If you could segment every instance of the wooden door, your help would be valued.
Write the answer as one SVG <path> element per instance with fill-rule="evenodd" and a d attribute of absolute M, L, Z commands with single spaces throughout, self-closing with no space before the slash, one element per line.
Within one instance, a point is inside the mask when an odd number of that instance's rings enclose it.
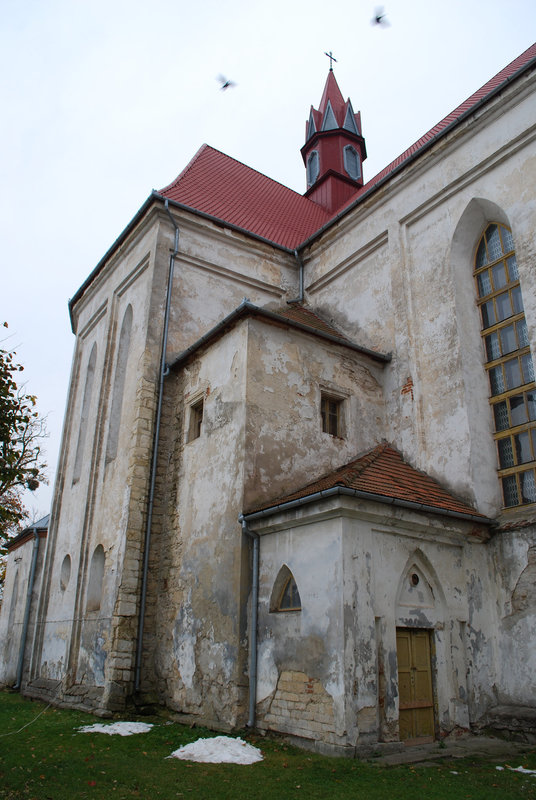
<path fill-rule="evenodd" d="M 397 644 L 399 699 L 399 734 L 402 741 L 434 739 L 434 712 L 431 661 L 431 650 L 430 631 L 418 629 L 403 629 L 397 629 Z"/>

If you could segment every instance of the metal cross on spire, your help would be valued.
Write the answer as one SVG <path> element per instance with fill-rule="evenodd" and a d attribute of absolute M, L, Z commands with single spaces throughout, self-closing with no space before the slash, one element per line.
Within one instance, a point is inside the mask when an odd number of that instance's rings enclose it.
<path fill-rule="evenodd" d="M 332 64 L 333 60 L 336 64 L 337 63 L 337 59 L 332 55 L 332 51 L 328 52 L 330 53 L 325 52 L 324 54 L 330 59 L 330 71 L 333 71 Z"/>

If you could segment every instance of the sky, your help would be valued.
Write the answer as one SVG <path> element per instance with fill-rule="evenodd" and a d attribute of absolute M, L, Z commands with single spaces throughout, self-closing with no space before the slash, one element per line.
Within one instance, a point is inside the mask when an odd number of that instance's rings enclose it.
<path fill-rule="evenodd" d="M 0 322 L 9 322 L 0 347 L 16 351 L 28 392 L 37 395 L 39 413 L 47 418 L 49 436 L 45 444 L 50 483 L 24 498 L 34 520 L 49 512 L 74 345 L 67 303 L 150 194 L 171 182 L 205 142 L 299 192 L 305 192 L 305 171 L 300 154 L 311 104 L 318 108 L 329 66 L 326 50 L 335 56 L 334 71 L 342 93 L 360 113 L 368 155 L 363 167 L 366 182 L 531 44 L 536 37 L 536 3 L 532 0 L 435 0 L 385 0 L 386 26 L 371 25 L 377 5 L 363 0 L 270 0 L 230 0 L 226 2 L 179 0 L 0 0 L 0 99 L 2 114 L 0 129 Z M 217 76 L 229 78 L 236 85 L 221 92 Z"/>

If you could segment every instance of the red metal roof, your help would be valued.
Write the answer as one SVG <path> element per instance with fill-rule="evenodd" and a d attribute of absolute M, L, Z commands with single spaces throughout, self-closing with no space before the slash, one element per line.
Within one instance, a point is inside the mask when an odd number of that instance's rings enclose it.
<path fill-rule="evenodd" d="M 331 215 L 317 204 L 290 189 L 217 150 L 205 144 L 175 181 L 160 192 L 165 197 L 219 219 L 287 248 L 292 249 L 329 221 Z"/>
<path fill-rule="evenodd" d="M 382 443 L 366 454 L 294 492 L 265 504 L 249 513 L 278 506 L 328 490 L 338 487 L 342 487 L 382 498 L 386 498 L 413 503 L 443 512 L 452 512 L 479 518 L 486 524 L 489 519 L 464 502 L 456 498 L 428 475 L 417 470 L 405 462 L 401 454 L 387 443 Z"/>
<path fill-rule="evenodd" d="M 171 200 L 289 249 L 295 249 L 365 194 L 371 191 L 394 171 L 402 166 L 496 90 L 536 59 L 536 44 L 529 48 L 448 115 L 377 175 L 355 193 L 342 208 L 332 215 L 316 203 L 207 145 L 203 145 L 182 173 L 159 193 Z"/>

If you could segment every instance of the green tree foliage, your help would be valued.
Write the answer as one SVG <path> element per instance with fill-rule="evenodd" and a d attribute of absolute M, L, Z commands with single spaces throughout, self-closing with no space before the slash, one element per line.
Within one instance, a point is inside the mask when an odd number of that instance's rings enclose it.
<path fill-rule="evenodd" d="M 23 371 L 23 367 L 14 361 L 15 353 L 0 348 L 0 552 L 4 549 L 7 539 L 16 532 L 19 525 L 28 516 L 22 502 L 22 494 L 27 489 L 33 491 L 38 488 L 39 484 L 46 481 L 44 472 L 46 465 L 43 460 L 41 444 L 46 434 L 45 421 L 40 418 L 35 408 L 36 400 L 35 396 L 26 394 L 23 386 L 18 383 L 19 374 Z"/>

